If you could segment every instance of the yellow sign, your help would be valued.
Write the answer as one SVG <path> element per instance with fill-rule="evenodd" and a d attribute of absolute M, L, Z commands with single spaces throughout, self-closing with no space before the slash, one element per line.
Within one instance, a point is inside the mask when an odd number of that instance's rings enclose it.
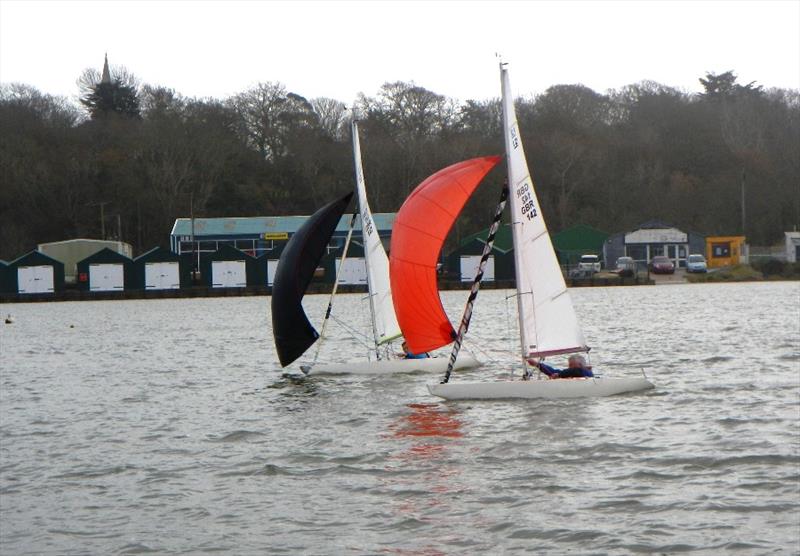
<path fill-rule="evenodd" d="M 265 232 L 263 235 L 263 239 L 268 240 L 284 240 L 288 239 L 288 232 Z"/>

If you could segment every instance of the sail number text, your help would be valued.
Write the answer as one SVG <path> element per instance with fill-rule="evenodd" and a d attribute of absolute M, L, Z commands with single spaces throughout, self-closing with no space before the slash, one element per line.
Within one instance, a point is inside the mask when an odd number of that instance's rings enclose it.
<path fill-rule="evenodd" d="M 366 235 L 371 237 L 373 230 L 373 224 L 369 214 L 365 209 L 361 214 L 363 228 Z"/>
<path fill-rule="evenodd" d="M 522 215 L 526 216 L 528 220 L 532 220 L 538 214 L 533 200 L 530 187 L 527 181 L 524 181 L 516 190 L 516 194 L 519 200 L 521 209 L 520 210 Z"/>
<path fill-rule="evenodd" d="M 517 134 L 517 130 L 516 126 L 510 129 L 511 142 L 512 144 L 513 150 L 517 148 L 519 144 L 519 140 Z"/>

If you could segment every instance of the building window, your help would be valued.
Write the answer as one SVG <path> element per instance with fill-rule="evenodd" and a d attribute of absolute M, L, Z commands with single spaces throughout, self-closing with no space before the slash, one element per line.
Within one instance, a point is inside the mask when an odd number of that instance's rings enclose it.
<path fill-rule="evenodd" d="M 333 237 L 327 247 L 327 253 L 331 253 L 332 251 L 336 251 L 342 248 L 345 242 L 345 238 L 337 237 Z"/>
<path fill-rule="evenodd" d="M 254 250 L 254 240 L 235 240 L 235 248 L 242 250 Z"/>
<path fill-rule="evenodd" d="M 645 262 L 647 261 L 647 255 L 646 246 L 642 245 L 628 245 L 625 249 L 626 255 L 631 257 L 635 260 Z"/>
<path fill-rule="evenodd" d="M 665 255 L 665 246 L 662 244 L 650 244 L 650 257 L 651 259 L 656 256 L 661 256 Z"/>
<path fill-rule="evenodd" d="M 725 258 L 730 257 L 730 243 L 712 243 L 712 257 L 719 258 Z"/>

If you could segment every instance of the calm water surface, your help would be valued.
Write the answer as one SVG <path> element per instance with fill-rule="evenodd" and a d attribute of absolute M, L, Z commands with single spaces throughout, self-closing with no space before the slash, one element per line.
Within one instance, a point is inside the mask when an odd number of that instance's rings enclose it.
<path fill-rule="evenodd" d="M 445 403 L 429 396 L 424 385 L 440 377 L 418 374 L 378 378 L 348 376 L 299 380 L 283 376 L 273 349 L 266 297 L 2 305 L 0 314 L 12 313 L 17 321 L 0 329 L 0 554 L 458 554 L 511 553 L 582 554 L 797 554 L 800 550 L 800 283 L 776 283 L 573 289 L 573 298 L 591 345 L 594 368 L 612 376 L 636 376 L 643 367 L 658 388 L 647 393 L 598 399 Z M 487 365 L 453 380 L 485 380 L 508 374 L 517 344 L 515 304 L 506 291 L 483 291 L 479 298 L 467 347 Z M 365 350 L 335 322 L 320 357 L 345 362 Z M 360 295 L 339 295 L 334 312 L 361 331 L 368 331 L 368 305 Z M 320 322 L 327 296 L 310 296 L 305 303 L 312 321 Z M 450 315 L 458 319 L 467 292 L 444 293 Z"/>

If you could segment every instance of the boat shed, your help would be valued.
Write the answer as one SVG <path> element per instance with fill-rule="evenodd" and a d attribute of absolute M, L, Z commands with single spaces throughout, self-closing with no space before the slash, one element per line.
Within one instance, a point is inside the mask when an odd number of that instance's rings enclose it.
<path fill-rule="evenodd" d="M 219 249 L 201 257 L 200 266 L 203 285 L 214 288 L 243 288 L 249 286 L 262 286 L 266 284 L 266 270 L 265 266 L 266 258 L 262 257 L 257 258 L 227 244 L 221 244 Z"/>
<path fill-rule="evenodd" d="M 192 262 L 188 256 L 182 257 L 165 248 L 156 247 L 134 259 L 134 265 L 133 270 L 136 289 L 153 290 L 188 288 L 192 286 L 191 273 L 191 266 Z"/>
<path fill-rule="evenodd" d="M 571 266 L 577 265 L 582 255 L 587 254 L 599 255 L 602 259 L 604 245 L 609 237 L 609 234 L 596 229 L 590 226 L 582 224 L 578 224 L 551 235 L 554 248 L 558 257 L 560 264 Z"/>
<path fill-rule="evenodd" d="M 194 218 L 196 219 L 182 218 L 176 220 L 170 237 L 170 249 L 179 255 L 189 253 L 198 254 L 200 259 L 217 251 L 224 245 L 238 249 L 253 257 L 262 257 L 266 255 L 268 260 L 278 260 L 279 256 L 288 240 L 308 218 L 308 216 L 275 216 L 264 217 Z M 384 246 L 388 250 L 392 227 L 396 213 L 374 213 L 373 221 Z M 340 220 L 331 240 L 331 250 L 344 245 L 351 219 L 351 214 L 345 214 Z M 361 223 L 359 218 L 356 222 L 353 234 L 353 241 L 360 237 Z"/>
<path fill-rule="evenodd" d="M 488 228 L 466 237 L 456 249 L 450 252 L 445 261 L 446 275 L 451 279 L 469 283 L 474 280 L 488 235 Z M 513 255 L 513 241 L 511 228 L 509 224 L 502 224 L 498 229 L 492 249 L 484 270 L 484 281 L 511 280 L 515 279 L 515 265 Z"/>
<path fill-rule="evenodd" d="M 615 268 L 617 259 L 622 256 L 629 256 L 641 265 L 648 265 L 653 257 L 661 255 L 667 256 L 675 264 L 676 268 L 685 268 L 688 254 L 701 254 L 705 252 L 705 236 L 692 232 L 685 232 L 661 221 L 650 221 L 642 224 L 635 231 L 615 233 L 609 236 L 603 247 L 603 257 L 607 268 Z"/>
<path fill-rule="evenodd" d="M 78 262 L 77 267 L 78 276 L 77 283 L 80 289 L 96 292 L 119 291 L 137 288 L 133 261 L 128 257 L 108 248 L 104 248 L 96 253 Z"/>
<path fill-rule="evenodd" d="M 87 239 L 71 239 L 62 241 L 38 244 L 38 250 L 43 253 L 63 263 L 65 272 L 65 283 L 72 284 L 77 283 L 77 263 L 105 248 L 110 249 L 132 259 L 133 251 L 131 245 L 122 241 Z"/>
<path fill-rule="evenodd" d="M 800 232 L 796 231 L 792 231 L 790 232 L 785 232 L 785 243 L 786 261 L 788 262 L 795 263 L 800 262 Z"/>
<path fill-rule="evenodd" d="M 16 293 L 25 295 L 36 294 L 51 294 L 62 291 L 64 287 L 64 264 L 57 260 L 36 250 L 34 250 L 20 257 L 9 263 L 6 269 L 6 281 L 8 289 L 11 293 Z"/>
<path fill-rule="evenodd" d="M 340 271 L 338 271 L 341 260 L 341 256 L 340 252 L 334 259 L 334 278 L 337 271 L 339 272 L 338 281 L 339 284 L 355 285 L 362 285 L 366 286 L 368 283 L 367 270 L 364 249 L 360 233 L 358 240 L 352 239 L 343 265 Z"/>

